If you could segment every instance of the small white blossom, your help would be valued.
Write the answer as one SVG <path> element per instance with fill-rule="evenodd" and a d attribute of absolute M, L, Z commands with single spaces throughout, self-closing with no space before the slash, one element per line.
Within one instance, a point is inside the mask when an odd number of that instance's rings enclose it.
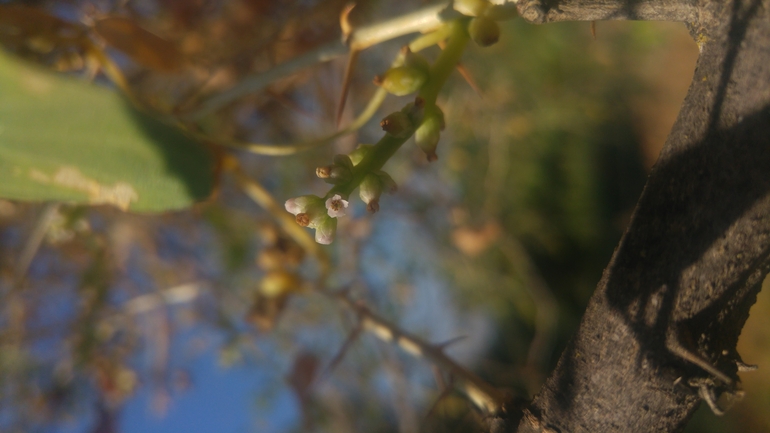
<path fill-rule="evenodd" d="M 348 201 L 344 200 L 339 194 L 335 194 L 334 196 L 326 200 L 325 204 L 327 209 L 327 212 L 330 217 L 335 218 L 346 215 L 345 209 L 348 207 Z"/>

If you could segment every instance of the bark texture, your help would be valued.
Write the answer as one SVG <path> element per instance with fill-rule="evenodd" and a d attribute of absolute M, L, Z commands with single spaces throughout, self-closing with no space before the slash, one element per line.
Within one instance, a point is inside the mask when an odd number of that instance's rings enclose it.
<path fill-rule="evenodd" d="M 542 432 L 680 432 L 704 398 L 722 396 L 716 407 L 718 411 L 730 397 L 739 397 L 736 342 L 770 266 L 770 0 L 630 1 L 590 1 L 520 0 L 522 14 L 536 22 L 601 19 L 596 10 L 626 11 L 623 19 L 639 17 L 637 10 L 652 18 L 671 11 L 670 20 L 680 20 L 684 15 L 701 52 L 691 85 L 678 118 L 652 172 L 629 225 L 588 306 L 580 326 L 551 375 L 532 403 L 491 420 L 491 431 Z M 656 3 L 663 6 L 656 14 Z"/>
<path fill-rule="evenodd" d="M 552 0 L 519 0 L 517 6 L 521 16 L 526 20 L 535 24 L 563 21 L 627 20 L 671 21 L 692 22 L 698 20 L 699 7 L 696 0 L 566 0 L 562 1 Z"/>

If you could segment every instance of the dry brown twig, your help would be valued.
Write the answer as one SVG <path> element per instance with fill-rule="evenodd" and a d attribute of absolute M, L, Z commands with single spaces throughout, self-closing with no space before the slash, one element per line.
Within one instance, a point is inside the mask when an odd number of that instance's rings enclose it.
<path fill-rule="evenodd" d="M 402 349 L 413 356 L 425 358 L 436 366 L 450 374 L 457 389 L 467 396 L 479 409 L 488 414 L 500 413 L 503 409 L 507 399 L 505 393 L 485 381 L 480 377 L 451 359 L 444 351 L 446 344 L 438 345 L 430 343 L 402 329 L 375 313 L 362 302 L 354 300 L 344 291 L 334 293 L 323 291 L 322 292 L 356 314 L 362 329 L 369 332 L 381 340 L 397 344 Z"/>

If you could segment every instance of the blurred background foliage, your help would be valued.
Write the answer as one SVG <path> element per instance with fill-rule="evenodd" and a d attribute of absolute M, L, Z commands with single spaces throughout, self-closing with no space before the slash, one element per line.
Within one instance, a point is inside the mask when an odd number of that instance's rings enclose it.
<path fill-rule="evenodd" d="M 201 431 L 472 432 L 480 415 L 459 394 L 441 394 L 445 378 L 427 362 L 364 334 L 347 347 L 356 317 L 311 289 L 273 298 L 264 296 L 265 286 L 288 279 L 301 288 L 319 271 L 300 246 L 278 228 L 273 217 L 247 198 L 229 175 L 223 174 L 211 198 L 188 209 L 159 215 L 137 215 L 106 207 L 0 201 L 0 430 L 6 432 L 118 432 L 149 425 L 132 418 L 148 417 L 157 423 L 188 406 L 177 402 L 201 389 L 211 371 L 195 369 L 199 359 L 213 359 L 240 381 L 258 377 L 233 430 L 204 422 L 224 411 L 223 390 L 205 397 L 207 410 L 181 414 Z M 595 38 L 587 23 L 534 26 L 515 20 L 503 23 L 501 42 L 489 48 L 470 47 L 462 62 L 481 90 L 478 94 L 456 73 L 438 99 L 447 120 L 436 163 L 428 164 L 420 150 L 408 143 L 385 167 L 400 187 L 372 217 L 355 201 L 351 217 L 341 220 L 336 242 L 326 249 L 333 261 L 328 289 L 345 289 L 403 328 L 435 343 L 466 335 L 447 352 L 495 385 L 531 397 L 554 366 L 629 219 L 644 182 L 674 120 L 691 78 L 697 50 L 682 24 L 597 22 Z M 135 102 L 159 117 L 173 115 L 259 71 L 263 71 L 339 37 L 339 15 L 345 1 L 179 0 L 41 0 L 0 4 L 23 4 L 90 29 L 95 45 L 119 64 Z M 281 79 L 259 94 L 247 95 L 203 121 L 209 136 L 287 142 L 331 132 L 345 64 L 341 58 Z M 747 398 L 721 419 L 702 409 L 687 431 L 770 431 L 770 351 L 770 296 L 765 289 L 754 308 L 738 347 L 745 360 L 763 368 L 744 377 Z M 305 153 L 279 158 L 228 150 L 279 202 L 298 195 L 324 192 L 312 169 L 382 134 L 374 120 L 356 134 Z M 9 52 L 80 78 L 105 82 L 82 49 L 1 33 L 3 45 Z M 406 37 L 364 50 L 354 75 L 343 123 L 349 122 L 375 91 L 370 78 L 386 69 Z M 359 1 L 352 21 L 369 22 L 411 10 L 415 2 Z M 402 107 L 409 99 L 389 97 L 375 119 Z M 223 150 L 214 138 L 209 144 L 215 155 Z M 182 430 L 177 424 L 165 424 L 165 431 Z M 126 32 L 136 26 L 153 34 Z"/>

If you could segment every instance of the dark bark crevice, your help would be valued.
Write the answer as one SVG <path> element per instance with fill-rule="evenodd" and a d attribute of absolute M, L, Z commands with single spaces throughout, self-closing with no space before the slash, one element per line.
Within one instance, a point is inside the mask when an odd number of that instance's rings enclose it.
<path fill-rule="evenodd" d="M 546 432 L 681 431 L 700 403 L 704 394 L 739 393 L 736 343 L 770 265 L 770 24 L 770 0 L 704 0 L 697 4 L 697 18 L 688 23 L 701 51 L 692 83 L 677 120 L 646 185 L 630 223 L 587 308 L 578 331 L 561 356 L 558 365 L 532 403 L 507 419 L 495 419 L 493 431 Z M 578 17 L 595 16 L 595 11 L 580 15 L 570 8 L 588 4 L 603 5 L 613 14 L 636 18 L 655 2 L 664 6 L 664 12 L 677 5 L 693 6 L 689 1 L 547 1 L 521 0 L 520 11 L 538 4 L 544 22 Z"/>

